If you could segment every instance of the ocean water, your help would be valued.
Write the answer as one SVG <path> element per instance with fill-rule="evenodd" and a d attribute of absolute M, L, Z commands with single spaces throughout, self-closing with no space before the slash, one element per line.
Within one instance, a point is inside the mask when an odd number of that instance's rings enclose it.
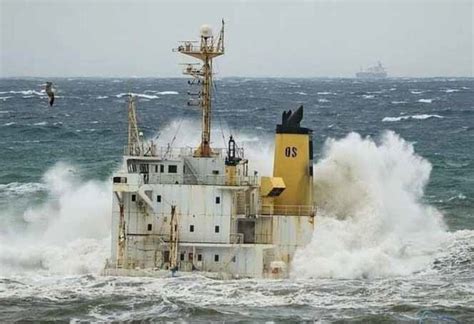
<path fill-rule="evenodd" d="M 284 110 L 304 106 L 303 125 L 314 130 L 315 160 L 314 186 L 318 211 L 313 241 L 296 255 L 288 280 L 211 280 L 195 274 L 163 279 L 103 277 L 99 275 L 110 250 L 111 173 L 119 167 L 126 138 L 126 93 L 136 93 L 140 126 L 146 137 L 164 145 L 195 146 L 199 139 L 200 111 L 186 105 L 188 88 L 185 79 L 98 79 L 68 78 L 52 79 L 57 95 L 54 107 L 48 107 L 43 85 L 46 79 L 25 79 L 0 79 L 0 322 L 23 321 L 87 321 L 274 322 L 419 322 L 473 322 L 474 315 L 474 79 L 390 79 L 378 81 L 362 81 L 351 79 L 261 79 L 227 78 L 216 81 L 213 122 L 213 147 L 223 147 L 224 140 L 232 133 L 259 174 L 271 174 L 274 127 Z"/>

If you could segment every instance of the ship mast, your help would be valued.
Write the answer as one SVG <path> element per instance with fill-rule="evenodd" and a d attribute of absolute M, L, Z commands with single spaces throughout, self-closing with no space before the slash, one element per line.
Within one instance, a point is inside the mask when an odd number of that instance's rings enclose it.
<path fill-rule="evenodd" d="M 211 104 L 213 79 L 212 64 L 212 60 L 216 57 L 224 54 L 224 22 L 222 19 L 222 26 L 217 40 L 213 37 L 211 27 L 207 25 L 200 26 L 200 42 L 199 46 L 193 44 L 197 42 L 190 41 L 186 41 L 175 50 L 181 53 L 196 58 L 202 61 L 202 65 L 196 68 L 194 64 L 188 64 L 183 73 L 187 75 L 191 75 L 194 79 L 187 82 L 192 85 L 196 84 L 201 87 L 199 92 L 195 93 L 187 93 L 198 98 L 189 100 L 187 105 L 194 106 L 200 106 L 202 110 L 202 126 L 201 143 L 194 153 L 195 157 L 208 157 L 212 156 L 212 150 L 210 146 L 211 134 Z"/>
<path fill-rule="evenodd" d="M 136 115 L 135 98 L 132 94 L 129 95 L 128 110 L 128 141 L 127 154 L 135 156 L 140 155 L 140 138 L 137 121 Z"/>

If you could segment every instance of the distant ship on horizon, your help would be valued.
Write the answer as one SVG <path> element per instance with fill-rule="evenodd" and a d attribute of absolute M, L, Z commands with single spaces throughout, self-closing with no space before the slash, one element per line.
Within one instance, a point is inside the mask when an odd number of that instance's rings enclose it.
<path fill-rule="evenodd" d="M 380 79 L 387 78 L 387 72 L 379 60 L 378 65 L 370 67 L 365 70 L 362 70 L 356 73 L 356 77 L 358 78 L 369 79 Z"/>

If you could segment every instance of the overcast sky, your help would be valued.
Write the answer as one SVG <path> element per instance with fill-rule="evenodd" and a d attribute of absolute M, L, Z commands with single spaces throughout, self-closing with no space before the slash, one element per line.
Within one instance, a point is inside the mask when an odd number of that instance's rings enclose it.
<path fill-rule="evenodd" d="M 362 67 L 373 65 L 379 60 L 385 65 L 392 76 L 473 76 L 473 0 L 422 1 L 418 0 L 382 1 L 236 1 L 138 1 L 126 0 L 116 1 L 40 0 L 36 1 L 12 0 L 0 0 L 1 19 L 0 24 L 1 41 L 0 76 L 125 76 L 172 77 L 181 75 L 178 64 L 189 61 L 170 51 L 180 40 L 197 39 L 200 25 L 206 22 L 218 30 L 221 18 L 226 20 L 226 55 L 217 59 L 216 66 L 220 76 L 236 76 L 341 77 L 352 76 Z"/>

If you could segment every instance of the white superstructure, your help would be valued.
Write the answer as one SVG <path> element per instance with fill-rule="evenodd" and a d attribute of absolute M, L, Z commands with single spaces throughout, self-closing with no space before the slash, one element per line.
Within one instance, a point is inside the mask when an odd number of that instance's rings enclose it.
<path fill-rule="evenodd" d="M 192 102 L 203 109 L 203 126 L 200 146 L 196 149 L 167 147 L 159 148 L 152 142 L 146 143 L 138 130 L 134 98 L 130 97 L 128 108 L 129 128 L 128 144 L 125 150 L 122 169 L 113 175 L 112 250 L 104 271 L 105 275 L 147 275 L 156 276 L 185 271 L 200 271 L 206 274 L 221 277 L 285 277 L 296 249 L 308 243 L 312 236 L 315 212 L 312 196 L 312 151 L 311 130 L 299 126 L 304 113 L 301 106 L 295 113 L 285 112 L 276 130 L 276 144 L 273 176 L 261 177 L 248 170 L 248 161 L 231 136 L 226 149 L 210 148 L 211 99 L 212 81 L 212 59 L 224 53 L 224 27 L 215 42 L 210 27 L 206 25 L 201 28 L 201 42 L 198 47 L 189 41 L 178 47 L 178 51 L 202 60 L 203 64 L 199 69 L 190 64 L 185 70 L 185 74 L 191 74 L 201 88 Z"/>

